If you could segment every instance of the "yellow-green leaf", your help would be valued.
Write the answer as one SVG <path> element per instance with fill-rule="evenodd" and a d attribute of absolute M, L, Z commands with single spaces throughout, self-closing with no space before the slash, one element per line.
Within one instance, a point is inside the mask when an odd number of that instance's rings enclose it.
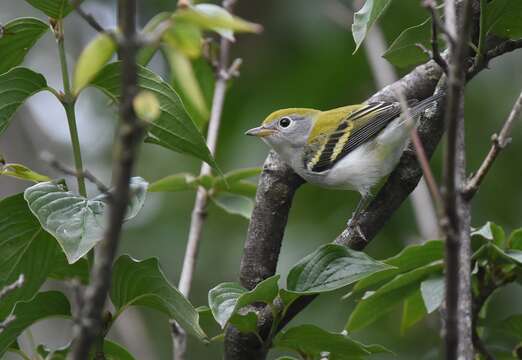
<path fill-rule="evenodd" d="M 163 41 L 168 45 L 180 51 L 190 58 L 194 59 L 201 55 L 202 41 L 202 32 L 200 28 L 192 23 L 187 21 L 177 21 L 174 26 L 170 27 L 163 35 Z"/>
<path fill-rule="evenodd" d="M 133 100 L 133 108 L 137 116 L 142 120 L 147 122 L 151 122 L 155 120 L 160 116 L 161 112 L 160 108 L 160 104 L 156 96 L 150 91 L 142 90 L 137 94 Z"/>
<path fill-rule="evenodd" d="M 95 78 L 98 73 L 103 67 L 112 57 L 116 50 L 116 45 L 113 38 L 108 34 L 102 33 L 92 40 L 81 53 L 75 68 L 73 84 L 73 94 L 76 96 L 83 88 L 89 84 L 91 80 Z"/>
<path fill-rule="evenodd" d="M 46 176 L 33 171 L 27 167 L 23 165 L 19 164 L 8 164 L 1 165 L 0 170 L 0 175 L 3 175 L 29 181 L 36 182 L 50 181 L 50 178 Z"/>
<path fill-rule="evenodd" d="M 209 112 L 202 90 L 194 72 L 191 62 L 184 54 L 169 47 L 165 47 L 165 53 L 171 70 L 173 85 L 179 93 L 190 114 L 200 129 L 208 122 Z"/>
<path fill-rule="evenodd" d="M 222 7 L 212 4 L 199 4 L 191 7 L 178 10 L 174 15 L 175 21 L 182 20 L 187 21 L 206 29 L 216 31 L 222 36 L 227 38 L 231 38 L 231 32 L 250 32 L 257 33 L 262 31 L 262 26 L 242 19 L 232 15 Z"/>

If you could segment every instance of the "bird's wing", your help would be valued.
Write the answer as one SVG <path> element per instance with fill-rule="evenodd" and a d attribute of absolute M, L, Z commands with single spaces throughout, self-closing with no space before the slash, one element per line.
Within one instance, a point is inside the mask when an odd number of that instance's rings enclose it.
<path fill-rule="evenodd" d="M 401 108 L 399 103 L 385 102 L 376 102 L 358 106 L 355 110 L 351 107 L 346 108 L 347 113 L 344 119 L 338 123 L 337 127 L 325 126 L 325 131 L 317 130 L 323 127 L 320 122 L 331 123 L 331 117 L 339 118 L 338 115 L 332 114 L 328 111 L 320 115 L 312 131 L 314 140 L 309 143 L 305 148 L 304 157 L 304 167 L 310 171 L 317 172 L 322 172 L 330 169 L 340 160 L 359 146 L 373 138 L 388 124 L 400 115 Z M 335 112 L 345 108 L 331 110 Z"/>

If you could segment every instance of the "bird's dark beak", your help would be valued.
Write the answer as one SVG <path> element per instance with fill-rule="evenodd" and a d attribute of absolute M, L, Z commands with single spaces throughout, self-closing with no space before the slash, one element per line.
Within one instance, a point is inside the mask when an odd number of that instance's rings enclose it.
<path fill-rule="evenodd" d="M 260 127 L 253 128 L 245 132 L 245 135 L 253 136 L 262 137 L 268 136 L 274 133 L 276 131 L 273 129 L 271 129 L 264 126 L 258 126 Z"/>

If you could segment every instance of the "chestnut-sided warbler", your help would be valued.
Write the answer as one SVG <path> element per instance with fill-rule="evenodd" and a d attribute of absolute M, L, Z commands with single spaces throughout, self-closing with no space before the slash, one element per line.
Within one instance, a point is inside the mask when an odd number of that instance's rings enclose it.
<path fill-rule="evenodd" d="M 304 108 L 292 108 L 275 111 L 264 120 L 261 126 L 248 130 L 245 134 L 259 137 L 277 152 L 282 159 L 298 174 L 308 182 L 323 187 L 340 189 L 357 190 L 362 196 L 362 200 L 354 213 L 358 213 L 369 198 L 371 188 L 393 170 L 407 145 L 410 132 L 423 112 L 434 104 L 443 95 L 440 93 L 420 102 L 408 101 L 408 118 L 403 115 L 400 102 L 374 102 L 342 107 L 327 111 Z"/>

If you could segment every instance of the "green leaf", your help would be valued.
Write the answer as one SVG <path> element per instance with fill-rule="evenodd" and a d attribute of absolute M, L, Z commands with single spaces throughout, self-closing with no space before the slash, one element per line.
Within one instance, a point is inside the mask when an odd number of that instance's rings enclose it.
<path fill-rule="evenodd" d="M 239 195 L 231 195 L 222 193 L 212 196 L 211 198 L 215 205 L 222 209 L 228 213 L 234 215 L 239 215 L 247 219 L 250 219 L 254 206 L 254 202 L 250 198 L 243 196 Z"/>
<path fill-rule="evenodd" d="M 156 96 L 160 103 L 161 111 L 160 117 L 150 124 L 149 137 L 146 142 L 153 143 L 174 151 L 191 154 L 208 163 L 216 169 L 218 169 L 215 161 L 207 147 L 204 138 L 186 111 L 178 95 L 169 84 L 165 82 L 157 75 L 146 68 L 140 66 L 138 69 L 138 82 L 141 89 L 151 91 Z M 100 89 L 115 101 L 119 100 L 121 94 L 120 89 L 121 67 L 121 62 L 116 62 L 107 65 L 101 70 L 97 77 L 93 80 L 92 85 Z"/>
<path fill-rule="evenodd" d="M 423 45 L 429 49 L 430 44 L 431 30 L 431 18 L 429 18 L 418 25 L 407 28 L 396 38 L 382 56 L 395 66 L 400 67 L 405 67 L 417 65 L 426 61 L 430 58 L 416 45 L 419 44 Z"/>
<path fill-rule="evenodd" d="M 71 5 L 69 4 L 69 0 L 26 0 L 29 4 L 43 12 L 51 18 L 56 19 L 61 19 L 69 14 L 73 9 Z M 78 2 L 81 3 L 82 0 Z"/>
<path fill-rule="evenodd" d="M 33 95 L 47 88 L 47 84 L 45 79 L 42 75 L 25 68 L 14 68 L 0 76 L 0 92 L 2 95 L 0 98 L 0 135 L 8 127 L 10 119 L 23 102 Z"/>
<path fill-rule="evenodd" d="M 471 232 L 471 236 L 480 236 L 488 240 L 492 240 L 495 245 L 502 247 L 505 241 L 505 233 L 502 227 L 492 222 L 489 221 L 479 229 L 475 229 Z"/>
<path fill-rule="evenodd" d="M 420 288 L 423 300 L 428 314 L 430 314 L 441 306 L 444 300 L 445 294 L 445 282 L 443 276 L 439 276 L 427 279 L 422 282 Z"/>
<path fill-rule="evenodd" d="M 522 314 L 515 314 L 517 315 L 512 315 L 493 325 L 493 328 L 499 330 L 512 336 L 518 339 L 522 339 Z"/>
<path fill-rule="evenodd" d="M 117 343 L 110 340 L 105 339 L 103 346 L 103 352 L 106 360 L 134 360 L 134 357 L 121 345 Z M 48 360 L 66 360 L 69 353 L 71 349 L 71 344 L 67 344 L 66 346 L 55 349 L 51 349 L 44 345 L 38 345 L 36 351 L 43 359 Z M 95 349 L 92 349 L 90 358 L 95 359 Z"/>
<path fill-rule="evenodd" d="M 250 168 L 243 168 L 230 171 L 224 174 L 224 180 L 222 180 L 223 183 L 228 182 L 229 184 L 233 183 L 249 178 L 257 176 L 262 173 L 262 168 L 258 167 L 252 167 Z"/>
<path fill-rule="evenodd" d="M 279 275 L 275 275 L 262 281 L 253 289 L 249 291 L 244 288 L 239 284 L 231 282 L 222 283 L 211 289 L 208 294 L 208 298 L 209 306 L 216 321 L 224 328 L 227 323 L 233 315 L 243 307 L 256 302 L 262 302 L 268 304 L 272 303 L 278 293 L 278 285 Z"/>
<path fill-rule="evenodd" d="M 426 265 L 443 258 L 444 250 L 444 245 L 442 241 L 438 240 L 432 240 L 420 245 L 412 245 L 405 248 L 398 254 L 382 262 L 395 268 L 379 272 L 366 277 L 360 280 L 354 287 L 353 292 L 356 293 L 361 292 L 373 287 L 384 283 L 394 278 L 396 275 L 407 272 L 422 266 Z"/>
<path fill-rule="evenodd" d="M 81 283 L 86 284 L 89 282 L 89 267 L 88 260 L 84 258 L 79 260 L 73 264 L 69 264 L 64 254 L 60 250 L 59 255 L 54 262 L 50 272 L 48 275 L 49 278 L 57 280 L 65 280 L 76 279 L 80 281 Z M 55 247 L 58 247 L 57 243 Z"/>
<path fill-rule="evenodd" d="M 426 314 L 426 310 L 421 293 L 418 288 L 413 294 L 408 297 L 404 300 L 403 309 L 403 314 L 401 324 L 401 334 L 404 334 L 406 330 L 415 324 L 423 318 Z"/>
<path fill-rule="evenodd" d="M 198 178 L 191 174 L 187 173 L 181 173 L 179 174 L 171 175 L 152 183 L 149 187 L 148 192 L 173 192 L 191 190 L 196 190 L 199 184 Z"/>
<path fill-rule="evenodd" d="M 188 332 L 194 335 L 201 340 L 205 340 L 207 336 L 201 328 L 199 324 L 199 314 L 189 301 L 168 281 L 161 269 L 157 259 L 153 258 L 141 261 L 137 261 L 126 255 L 123 255 L 118 258 L 113 267 L 112 286 L 110 293 L 110 298 L 117 311 L 116 317 L 120 314 L 129 306 L 143 306 L 157 310 L 169 316 L 169 318 L 174 319 Z"/>
<path fill-rule="evenodd" d="M 43 319 L 56 316 L 66 317 L 70 316 L 70 306 L 66 297 L 61 293 L 57 291 L 41 292 L 30 301 L 17 303 L 13 311 L 15 317 L 14 321 L 7 326 L 2 332 L 0 338 L 0 357 L 8 348 L 24 330 L 36 322 Z"/>
<path fill-rule="evenodd" d="M 78 59 L 74 70 L 73 85 L 72 91 L 74 96 L 77 96 L 83 88 L 87 86 L 96 76 L 104 66 L 112 57 L 115 52 L 117 47 L 113 37 L 106 33 L 100 33 L 84 48 Z"/>
<path fill-rule="evenodd" d="M 166 45 L 166 49 L 171 50 L 177 50 L 191 59 L 197 58 L 201 55 L 203 39 L 201 28 L 187 21 L 178 21 L 175 25 L 166 30 L 162 39 Z"/>
<path fill-rule="evenodd" d="M 485 259 L 492 263 L 507 264 L 511 264 L 522 265 L 522 251 L 518 250 L 507 250 L 505 251 L 497 246 L 493 242 L 488 242 L 478 249 L 473 255 L 473 260 L 481 259 Z"/>
<path fill-rule="evenodd" d="M 229 322 L 242 333 L 252 333 L 257 332 L 257 316 L 255 312 L 250 312 L 243 314 L 236 313 L 230 318 Z"/>
<path fill-rule="evenodd" d="M 62 185 L 51 182 L 42 182 L 25 189 L 24 196 L 31 211 L 38 219 L 43 228 L 54 236 L 60 245 L 70 263 L 76 262 L 98 243 L 103 237 L 107 224 L 106 210 L 107 206 L 107 195 L 102 194 L 92 199 L 88 199 L 65 190 Z M 147 182 L 139 177 L 132 177 L 130 185 L 131 197 L 125 220 L 133 218 L 143 206 L 146 194 Z"/>
<path fill-rule="evenodd" d="M 213 4 L 198 4 L 189 8 L 177 10 L 173 17 L 177 21 L 185 21 L 196 25 L 204 29 L 208 29 L 217 32 L 223 37 L 233 41 L 233 32 L 259 32 L 263 29 L 260 25 L 246 21 L 238 17 L 231 15 L 228 11 L 221 7 Z"/>
<path fill-rule="evenodd" d="M 354 331 L 362 328 L 370 324 L 388 312 L 396 305 L 412 295 L 419 287 L 421 282 L 429 276 L 442 270 L 442 262 L 436 262 L 436 263 L 420 267 L 407 273 L 399 275 L 381 287 L 375 292 L 359 301 L 348 321 L 346 328 L 349 331 Z"/>
<path fill-rule="evenodd" d="M 328 360 L 352 360 L 361 358 L 372 354 L 364 345 L 343 334 L 326 331 L 314 325 L 305 324 L 291 328 L 284 332 L 279 333 L 274 340 L 274 346 L 281 348 L 293 350 L 299 353 L 309 355 L 305 358 L 319 358 L 322 352 L 329 352 Z"/>
<path fill-rule="evenodd" d="M 352 30 L 353 36 L 356 46 L 354 53 L 356 52 L 362 43 L 370 29 L 374 24 L 384 13 L 391 3 L 391 0 L 366 0 L 366 1 L 362 8 L 354 14 L 354 18 L 352 26 Z"/>
<path fill-rule="evenodd" d="M 487 9 L 489 14 L 493 13 L 498 16 L 491 16 L 494 18 L 490 22 L 491 32 L 496 35 L 513 39 L 517 39 L 522 37 L 522 2 L 519 0 L 497 0 L 487 5 Z M 495 7 L 495 12 L 491 9 Z"/>
<path fill-rule="evenodd" d="M 22 287 L 11 292 L 2 298 L 0 302 L 0 319 L 5 318 L 11 311 L 15 302 L 29 300 L 34 296 L 56 264 L 65 261 L 63 254 L 52 237 L 42 229 L 38 221 L 31 213 L 22 195 L 18 194 L 1 200 L 0 205 L 0 288 L 13 283 L 23 273 L 24 281 Z"/>
<path fill-rule="evenodd" d="M 21 64 L 28 52 L 36 42 L 49 28 L 47 24 L 35 18 L 19 18 L 9 22 L 3 26 L 3 34 L 0 38 L 0 54 L 2 54 L 0 61 L 0 74 L 2 74 L 14 67 Z"/>
<path fill-rule="evenodd" d="M 287 290 L 302 294 L 307 294 L 327 292 L 341 288 L 371 274 L 391 268 L 392 267 L 369 257 L 365 253 L 351 250 L 341 245 L 329 244 L 325 244 L 293 266 L 288 275 L 287 280 Z"/>
<path fill-rule="evenodd" d="M 190 61 L 184 54 L 171 48 L 166 47 L 164 51 L 171 70 L 172 80 L 174 88 L 178 91 L 185 105 L 200 129 L 201 129 L 205 126 L 209 119 L 209 111 L 204 96 L 197 79 Z"/>
<path fill-rule="evenodd" d="M 508 242 L 508 248 L 516 250 L 522 250 L 522 228 L 513 231 L 510 235 Z"/>
<path fill-rule="evenodd" d="M 24 180 L 35 182 L 39 182 L 50 181 L 51 179 L 46 176 L 33 171 L 24 165 L 12 163 L 8 163 L 0 166 L 0 176 L 8 176 Z"/>

